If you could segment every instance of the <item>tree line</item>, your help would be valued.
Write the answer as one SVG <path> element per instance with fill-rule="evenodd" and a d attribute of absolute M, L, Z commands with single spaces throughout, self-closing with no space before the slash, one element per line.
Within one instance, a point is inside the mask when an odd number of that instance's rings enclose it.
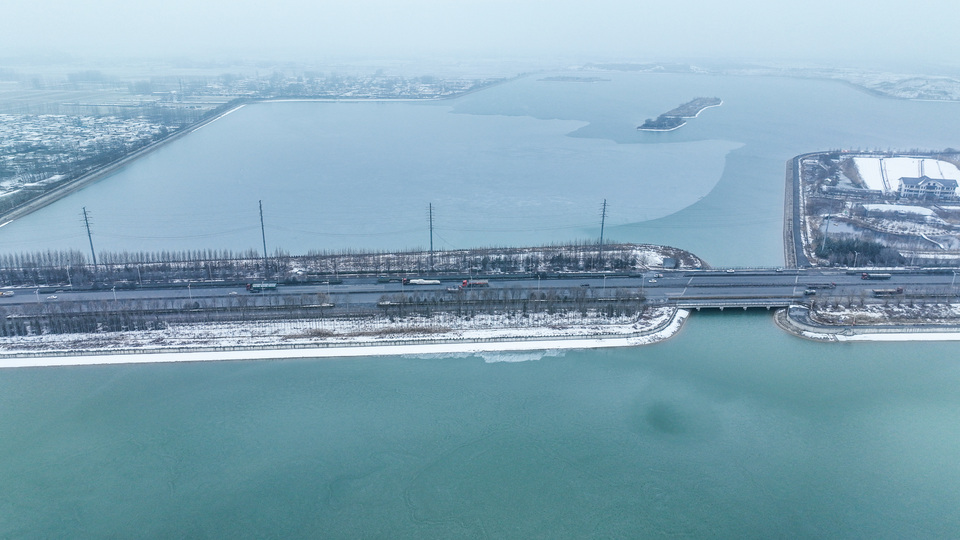
<path fill-rule="evenodd" d="M 646 310 L 644 299 L 635 289 L 617 289 L 601 293 L 590 289 L 574 288 L 534 291 L 521 288 L 466 291 L 452 294 L 437 291 L 384 295 L 377 304 L 334 305 L 326 293 L 262 296 L 254 304 L 248 296 L 74 301 L 31 303 L 0 307 L 0 337 L 9 337 L 52 334 L 163 330 L 170 325 L 238 322 L 254 325 L 283 320 L 321 321 L 327 318 L 375 318 L 396 321 L 410 316 L 429 317 L 442 313 L 448 313 L 468 319 L 482 314 L 524 318 L 540 314 L 562 314 L 573 322 L 599 317 L 640 317 Z"/>
<path fill-rule="evenodd" d="M 601 252 L 597 243 L 556 244 L 537 248 L 489 248 L 431 253 L 422 251 L 391 252 L 365 251 L 312 252 L 306 255 L 294 255 L 277 249 L 266 259 L 255 250 L 234 251 L 225 249 L 98 252 L 96 267 L 88 255 L 78 250 L 54 250 L 0 254 L 0 286 L 71 286 L 75 287 L 134 286 L 190 281 L 248 282 L 252 280 L 266 280 L 289 284 L 335 280 L 340 273 L 384 276 L 436 275 L 494 275 L 502 273 L 538 274 L 569 272 L 634 271 L 659 264 L 659 260 L 650 258 L 641 245 L 625 244 L 606 245 Z M 684 266 L 699 266 L 703 262 L 683 250 L 670 248 L 656 248 L 683 262 Z"/>

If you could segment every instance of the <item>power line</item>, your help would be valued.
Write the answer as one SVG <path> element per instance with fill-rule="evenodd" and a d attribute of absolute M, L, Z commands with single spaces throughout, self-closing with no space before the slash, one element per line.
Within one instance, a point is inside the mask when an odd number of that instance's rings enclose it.
<path fill-rule="evenodd" d="M 380 232 L 368 233 L 345 233 L 323 232 L 272 225 L 271 230 L 283 231 L 314 235 L 312 236 L 331 237 L 381 237 L 394 236 L 398 234 L 423 232 L 421 228 L 399 229 L 381 230 Z"/>
<path fill-rule="evenodd" d="M 254 225 L 245 227 L 215 232 L 181 235 L 143 235 L 121 234 L 115 234 L 100 232 L 101 237 L 129 239 L 160 240 L 168 240 L 202 238 L 211 238 L 229 235 L 242 232 L 247 232 L 256 229 Z"/>

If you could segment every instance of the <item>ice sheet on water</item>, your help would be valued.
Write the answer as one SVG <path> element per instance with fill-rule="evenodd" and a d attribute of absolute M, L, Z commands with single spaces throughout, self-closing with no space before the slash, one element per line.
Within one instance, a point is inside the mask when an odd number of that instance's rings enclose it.
<path fill-rule="evenodd" d="M 493 363 L 506 362 L 513 363 L 517 362 L 538 361 L 546 357 L 556 357 L 564 355 L 564 351 L 558 350 L 550 350 L 546 351 L 534 351 L 514 352 L 508 351 L 479 353 L 485 363 Z"/>

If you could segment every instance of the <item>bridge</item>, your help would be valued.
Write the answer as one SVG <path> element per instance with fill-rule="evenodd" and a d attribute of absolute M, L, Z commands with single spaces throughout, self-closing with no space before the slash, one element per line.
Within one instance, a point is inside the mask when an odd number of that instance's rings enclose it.
<path fill-rule="evenodd" d="M 768 309 L 822 301 L 869 303 L 909 301 L 915 299 L 947 302 L 957 297 L 956 279 L 960 269 L 886 269 L 879 280 L 861 278 L 870 269 L 759 269 L 646 271 L 641 273 L 621 273 L 503 274 L 484 276 L 489 286 L 460 290 L 458 286 L 464 276 L 432 276 L 422 284 L 381 281 L 369 276 L 342 276 L 335 282 L 300 285 L 280 285 L 275 289 L 252 294 L 239 284 L 194 282 L 160 289 L 145 288 L 94 290 L 73 290 L 68 287 L 4 289 L 14 294 L 0 297 L 0 313 L 7 317 L 32 313 L 55 304 L 61 312 L 72 306 L 79 312 L 120 310 L 123 305 L 153 306 L 149 309 L 180 311 L 188 307 L 214 314 L 241 310 L 279 313 L 289 308 L 301 311 L 321 311 L 328 316 L 347 315 L 392 306 L 431 305 L 444 308 L 467 302 L 479 304 L 487 302 L 503 306 L 525 303 L 532 308 L 537 304 L 575 302 L 669 305 L 687 309 Z"/>
<path fill-rule="evenodd" d="M 769 310 L 773 308 L 781 308 L 797 304 L 798 300 L 794 297 L 775 297 L 771 298 L 737 299 L 701 298 L 684 298 L 674 300 L 671 304 L 678 308 L 699 310 L 706 309 L 717 309 L 721 311 L 728 309 L 741 309 L 746 310 L 752 308 L 763 308 Z"/>

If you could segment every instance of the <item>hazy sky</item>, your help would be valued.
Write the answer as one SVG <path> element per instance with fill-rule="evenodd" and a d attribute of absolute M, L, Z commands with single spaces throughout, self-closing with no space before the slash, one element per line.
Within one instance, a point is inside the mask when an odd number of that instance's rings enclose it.
<path fill-rule="evenodd" d="M 920 0 L 907 3 L 878 0 L 725 0 L 721 1 L 679 0 L 646 1 L 642 0 L 223 0 L 17 0 L 5 3 L 0 21 L 0 58 L 32 51 L 65 52 L 80 56 L 190 56 L 198 59 L 226 55 L 312 58 L 319 61 L 354 57 L 397 58 L 510 57 L 583 60 L 619 58 L 641 60 L 691 58 L 818 60 L 834 57 L 843 63 L 884 62 L 958 65 L 960 5 L 956 0 Z"/>

